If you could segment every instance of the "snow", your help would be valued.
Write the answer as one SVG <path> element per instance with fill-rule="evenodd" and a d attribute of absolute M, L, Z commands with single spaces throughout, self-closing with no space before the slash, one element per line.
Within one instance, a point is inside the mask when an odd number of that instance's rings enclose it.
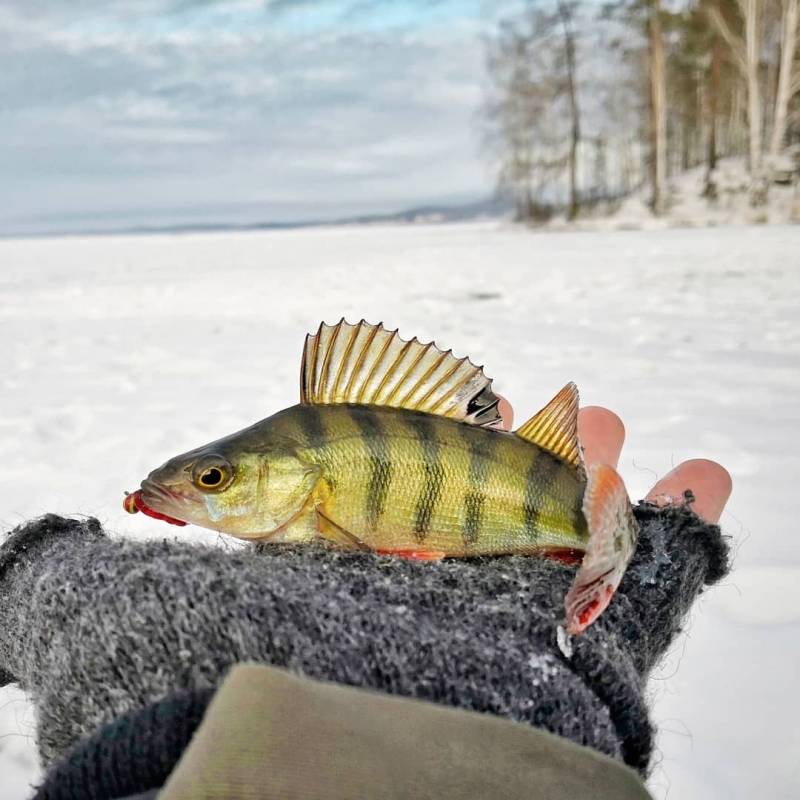
<path fill-rule="evenodd" d="M 174 535 L 215 542 L 214 534 L 178 531 L 121 510 L 123 491 L 133 489 L 147 471 L 173 454 L 231 432 L 296 401 L 301 340 L 322 319 L 381 320 L 482 362 L 523 420 L 572 379 L 580 385 L 583 404 L 606 404 L 624 417 L 629 436 L 620 467 L 634 498 L 642 497 L 656 477 L 685 458 L 704 456 L 730 467 L 735 491 L 721 524 L 736 543 L 734 575 L 702 597 L 683 636 L 650 684 L 655 719 L 659 723 L 658 762 L 650 785 L 656 799 L 788 798 L 800 795 L 800 731 L 795 686 L 800 654 L 800 542 L 790 503 L 800 471 L 798 408 L 800 381 L 800 225 L 609 232 L 533 233 L 498 223 L 433 226 L 381 226 L 206 235 L 0 240 L 0 332 L 6 354 L 0 420 L 0 523 L 5 529 L 42 512 L 97 515 L 109 529 L 134 537 Z M 17 689 L 0 690 L 0 799 L 24 798 L 37 774 L 32 708 Z"/>
<path fill-rule="evenodd" d="M 653 230 L 677 227 L 699 227 L 756 224 L 782 224 L 800 221 L 800 181 L 795 180 L 793 184 L 771 183 L 765 203 L 754 207 L 750 203 L 751 180 L 745 159 L 736 157 L 719 160 L 713 175 L 716 196 L 713 200 L 706 197 L 707 169 L 705 165 L 695 167 L 671 178 L 668 185 L 666 214 L 658 217 L 654 216 L 650 207 L 651 190 L 649 184 L 625 198 L 619 208 L 609 215 L 602 207 L 594 217 L 591 213 L 575 222 L 568 222 L 563 216 L 552 220 L 547 227 L 551 230 L 579 229 L 596 231 L 619 230 Z M 775 170 L 790 177 L 799 170 L 787 155 L 774 163 Z"/>

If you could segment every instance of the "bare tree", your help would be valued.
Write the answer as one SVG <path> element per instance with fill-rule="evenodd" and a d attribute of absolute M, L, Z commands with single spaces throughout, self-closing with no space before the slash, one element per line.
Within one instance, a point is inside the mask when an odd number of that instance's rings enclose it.
<path fill-rule="evenodd" d="M 648 28 L 650 47 L 650 87 L 651 109 L 652 171 L 652 205 L 654 213 L 658 215 L 664 213 L 666 202 L 667 166 L 667 106 L 666 83 L 666 64 L 661 19 L 661 0 L 650 0 L 650 7 L 648 11 Z"/>
<path fill-rule="evenodd" d="M 541 17 L 531 17 L 525 27 L 508 22 L 501 25 L 496 36 L 488 44 L 486 62 L 492 86 L 485 107 L 488 140 L 495 149 L 498 159 L 498 183 L 513 195 L 518 220 L 533 219 L 543 215 L 541 195 L 555 172 L 562 170 L 566 161 L 560 156 L 554 158 L 553 148 L 557 142 L 552 142 L 548 122 L 554 101 L 554 87 L 550 76 L 548 39 L 553 32 Z"/>
<path fill-rule="evenodd" d="M 724 12 L 730 12 L 731 0 L 697 0 L 669 17 L 670 44 L 668 51 L 668 102 L 670 109 L 670 126 L 668 130 L 668 149 L 672 157 L 670 161 L 683 171 L 690 169 L 705 161 L 706 170 L 704 196 L 712 200 L 717 196 L 716 173 L 717 160 L 728 145 L 723 122 L 726 110 L 730 108 L 737 84 L 741 82 L 739 74 L 726 58 L 727 48 L 715 26 L 710 24 L 707 8 L 710 4 Z M 741 116 L 733 120 L 737 126 L 741 126 Z"/>
<path fill-rule="evenodd" d="M 648 170 L 650 174 L 651 196 L 651 206 L 654 213 L 660 215 L 666 210 L 668 153 L 668 126 L 667 63 L 663 24 L 664 11 L 660 0 L 612 0 L 605 6 L 604 15 L 608 18 L 621 21 L 635 31 L 636 50 L 640 53 L 642 64 L 634 66 L 642 77 L 642 91 L 647 109 L 645 126 L 647 131 L 642 138 L 649 142 Z M 626 42 L 624 50 L 630 49 Z"/>
<path fill-rule="evenodd" d="M 746 83 L 747 91 L 747 110 L 749 149 L 749 163 L 751 175 L 756 181 L 760 177 L 762 150 L 762 112 L 759 76 L 761 37 L 761 8 L 762 0 L 736 0 L 740 12 L 744 23 L 744 36 L 734 31 L 716 6 L 711 6 L 708 13 L 723 39 L 729 46 L 734 62 L 739 69 Z"/>
<path fill-rule="evenodd" d="M 607 199 L 609 195 L 608 169 L 607 156 L 607 144 L 605 138 L 601 135 L 594 140 L 593 173 L 593 191 L 596 198 L 601 201 Z"/>
<path fill-rule="evenodd" d="M 487 65 L 491 87 L 484 108 L 488 137 L 498 157 L 499 184 L 513 194 L 519 219 L 544 217 L 557 201 L 566 175 L 567 187 L 567 212 L 571 219 L 577 215 L 581 200 L 578 162 L 581 134 L 578 75 L 578 34 L 576 28 L 577 0 L 548 0 L 530 3 L 524 14 L 500 25 L 495 35 L 487 42 Z"/>
<path fill-rule="evenodd" d="M 557 5 L 557 12 L 563 29 L 565 72 L 564 79 L 566 91 L 569 101 L 569 107 L 571 123 L 570 128 L 569 175 L 569 203 L 568 216 L 571 221 L 578 215 L 579 203 L 577 181 L 577 157 L 581 134 L 577 84 L 576 47 L 574 27 L 574 18 L 576 7 L 576 1 L 558 0 Z"/>
<path fill-rule="evenodd" d="M 800 33 L 800 3 L 796 0 L 782 0 L 780 51 L 780 60 L 770 151 L 770 157 L 775 158 L 782 148 L 786 133 L 789 103 L 792 95 L 800 91 L 800 67 L 795 69 L 794 60 Z"/>
<path fill-rule="evenodd" d="M 711 175 L 716 168 L 719 149 L 719 119 L 720 97 L 722 86 L 722 44 L 719 35 L 713 35 L 710 57 L 710 71 L 708 93 L 708 112 L 709 116 L 707 148 L 707 160 L 706 191 L 711 195 L 710 186 Z M 716 7 L 718 0 L 712 0 Z"/>

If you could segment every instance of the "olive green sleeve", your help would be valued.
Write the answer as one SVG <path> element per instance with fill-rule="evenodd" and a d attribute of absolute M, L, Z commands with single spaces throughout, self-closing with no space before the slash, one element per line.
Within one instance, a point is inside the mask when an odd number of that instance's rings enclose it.
<path fill-rule="evenodd" d="M 158 796 L 160 800 L 201 800 L 224 797 L 245 800 L 342 800 L 354 798 L 413 798 L 554 800 L 582 798 L 597 800 L 646 800 L 650 797 L 636 773 L 611 758 L 530 726 L 487 715 L 300 677 L 273 667 L 246 663 L 233 668 L 210 704 L 199 729 Z"/>

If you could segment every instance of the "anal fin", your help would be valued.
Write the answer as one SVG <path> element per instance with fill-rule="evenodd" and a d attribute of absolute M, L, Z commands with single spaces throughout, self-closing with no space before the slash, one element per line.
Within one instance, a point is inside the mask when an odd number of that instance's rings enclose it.
<path fill-rule="evenodd" d="M 572 634 L 581 633 L 598 617 L 609 604 L 635 551 L 638 531 L 624 484 L 617 472 L 610 465 L 596 464 L 590 468 L 583 503 L 583 511 L 589 530 L 589 539 L 585 556 L 565 600 L 567 631 Z"/>

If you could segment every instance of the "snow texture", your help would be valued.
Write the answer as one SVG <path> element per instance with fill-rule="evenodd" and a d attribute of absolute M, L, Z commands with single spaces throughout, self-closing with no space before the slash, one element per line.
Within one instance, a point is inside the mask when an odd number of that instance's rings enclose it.
<path fill-rule="evenodd" d="M 5 530 L 41 512 L 97 515 L 107 528 L 133 537 L 178 536 L 214 543 L 218 536 L 195 529 L 175 529 L 122 511 L 123 490 L 133 490 L 147 471 L 177 453 L 226 434 L 297 401 L 302 337 L 322 319 L 380 320 L 482 362 L 523 421 L 571 379 L 581 387 L 583 405 L 604 404 L 616 410 L 626 422 L 629 438 L 619 466 L 633 498 L 641 498 L 657 476 L 688 457 L 709 457 L 726 464 L 734 477 L 734 495 L 720 523 L 735 540 L 734 572 L 698 603 L 685 635 L 650 683 L 660 758 L 650 785 L 655 798 L 795 798 L 800 792 L 800 737 L 794 687 L 800 655 L 800 541 L 790 505 L 800 468 L 800 431 L 797 395 L 800 385 L 800 227 L 783 226 L 579 233 L 533 233 L 494 223 L 445 226 L 374 226 L 240 234 L 0 240 L 0 330 L 6 354 L 0 420 L 0 522 Z M 18 800 L 37 777 L 32 707 L 16 688 L 0 690 L 0 800 Z"/>
<path fill-rule="evenodd" d="M 720 159 L 712 177 L 715 195 L 711 200 L 705 196 L 708 184 L 706 165 L 698 166 L 671 178 L 668 188 L 668 201 L 666 213 L 656 218 L 650 208 L 651 188 L 646 186 L 628 196 L 613 213 L 607 215 L 601 207 L 596 217 L 589 213 L 575 222 L 569 222 L 562 216 L 552 219 L 547 226 L 550 230 L 580 229 L 585 230 L 653 230 L 677 227 L 699 227 L 752 224 L 781 224 L 800 221 L 800 182 L 770 185 L 765 203 L 753 207 L 750 202 L 751 181 L 745 158 Z M 788 174 L 793 170 L 789 160 L 781 165 Z"/>

